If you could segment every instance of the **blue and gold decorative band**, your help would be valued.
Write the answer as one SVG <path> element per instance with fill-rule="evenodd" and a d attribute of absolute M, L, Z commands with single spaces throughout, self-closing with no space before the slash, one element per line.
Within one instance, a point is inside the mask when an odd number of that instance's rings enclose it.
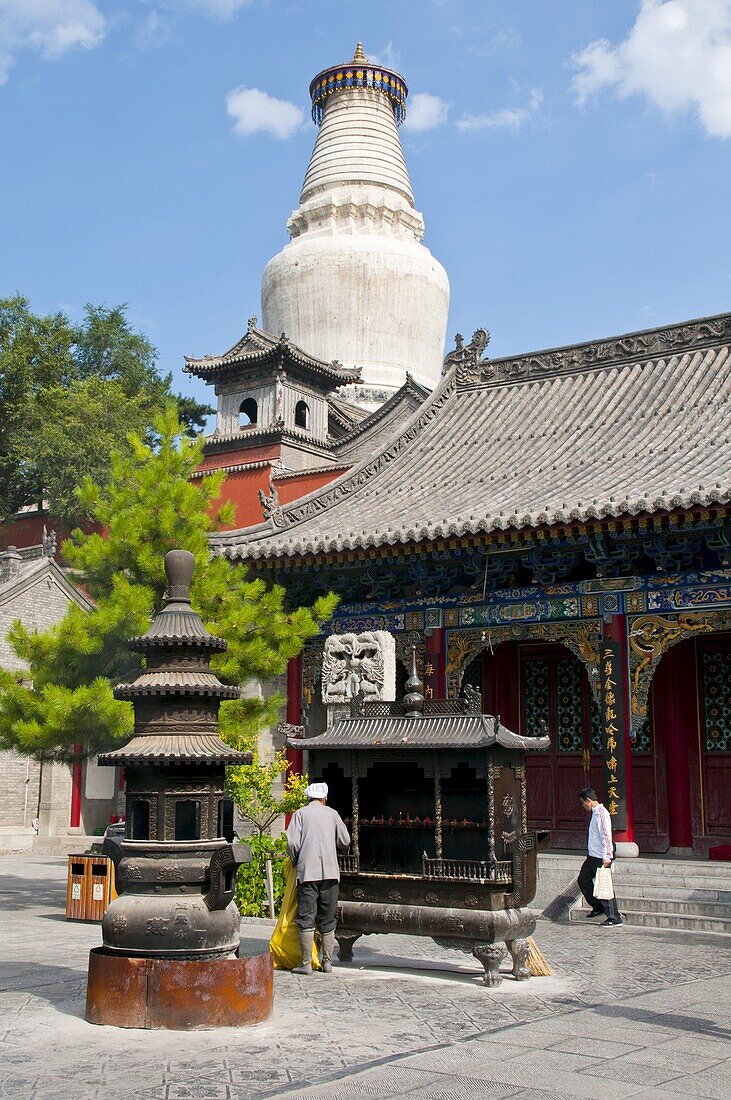
<path fill-rule="evenodd" d="M 354 65 L 351 61 L 348 65 L 334 67 L 323 71 L 314 78 L 309 88 L 312 104 L 312 119 L 318 126 L 322 120 L 326 100 L 331 94 L 351 88 L 372 88 L 388 96 L 392 106 L 397 124 L 401 124 L 406 116 L 406 99 L 408 95 L 408 88 L 403 78 L 398 73 L 370 63 Z"/>

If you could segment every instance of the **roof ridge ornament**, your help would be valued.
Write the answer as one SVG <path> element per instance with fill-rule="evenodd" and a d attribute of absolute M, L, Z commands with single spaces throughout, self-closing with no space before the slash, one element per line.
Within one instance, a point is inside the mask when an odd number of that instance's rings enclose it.
<path fill-rule="evenodd" d="M 488 362 L 488 356 L 482 356 L 490 341 L 490 331 L 486 328 L 478 328 L 473 334 L 471 341 L 465 347 L 463 335 L 458 332 L 455 337 L 455 349 L 446 356 L 444 360 L 442 373 L 446 374 L 451 368 L 456 367 L 458 383 L 467 383 L 481 380 L 482 367 Z"/>
<path fill-rule="evenodd" d="M 258 490 L 258 496 L 263 512 L 264 521 L 270 520 L 274 528 L 281 528 L 285 526 L 285 517 L 278 494 L 277 488 L 273 480 L 273 469 L 270 468 L 269 485 L 269 493 L 267 494 L 261 489 Z"/>
<path fill-rule="evenodd" d="M 367 63 L 367 59 L 363 51 L 362 42 L 358 41 L 355 50 L 353 58 L 353 63 L 359 63 L 357 62 Z"/>

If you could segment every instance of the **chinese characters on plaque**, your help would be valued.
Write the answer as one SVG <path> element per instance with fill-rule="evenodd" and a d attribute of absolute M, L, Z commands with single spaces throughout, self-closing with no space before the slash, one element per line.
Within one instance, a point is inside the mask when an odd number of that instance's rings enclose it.
<path fill-rule="evenodd" d="M 601 713 L 604 756 L 604 803 L 612 816 L 614 829 L 626 829 L 626 779 L 625 734 L 626 714 L 625 697 L 626 691 L 620 644 L 612 639 L 602 642 L 600 661 L 601 689 Z"/>

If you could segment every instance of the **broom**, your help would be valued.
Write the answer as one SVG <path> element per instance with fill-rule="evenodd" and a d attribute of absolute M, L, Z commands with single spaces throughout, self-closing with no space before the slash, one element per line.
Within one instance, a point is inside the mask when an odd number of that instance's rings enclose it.
<path fill-rule="evenodd" d="M 554 972 L 549 964 L 539 949 L 533 937 L 528 937 L 529 953 L 527 964 L 530 971 L 533 976 L 552 976 Z"/>

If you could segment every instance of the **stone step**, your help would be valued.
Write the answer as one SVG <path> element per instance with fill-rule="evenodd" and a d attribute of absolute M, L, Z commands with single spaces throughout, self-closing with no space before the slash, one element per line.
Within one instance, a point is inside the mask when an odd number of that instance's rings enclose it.
<path fill-rule="evenodd" d="M 640 858 L 617 860 L 614 866 L 618 874 L 622 877 L 632 877 L 641 876 L 652 878 L 659 876 L 668 877 L 694 877 L 698 878 L 707 877 L 731 880 L 731 864 L 719 861 L 669 860 L 644 860 Z"/>
<path fill-rule="evenodd" d="M 698 932 L 706 932 L 731 936 L 731 916 L 727 919 L 719 917 L 705 917 L 696 915 L 661 912 L 633 912 L 622 913 L 624 923 L 631 926 L 651 928 L 670 929 Z M 570 920 L 578 922 L 587 921 L 586 911 L 576 907 L 570 914 Z M 598 922 L 601 929 L 601 918 L 596 918 L 591 923 Z"/>
<path fill-rule="evenodd" d="M 702 917 L 719 917 L 731 921 L 731 904 L 722 902 L 689 900 L 679 900 L 664 898 L 646 899 L 635 897 L 630 897 L 618 892 L 616 897 L 621 912 L 663 913 L 696 915 Z"/>
<path fill-rule="evenodd" d="M 614 890 L 626 890 L 630 893 L 643 890 L 664 892 L 676 890 L 691 894 L 697 890 L 710 890 L 723 893 L 731 893 L 731 882 L 727 879 L 719 879 L 708 876 L 693 876 L 665 878 L 661 877 L 646 879 L 636 876 L 627 879 L 622 875 L 614 875 Z"/>
<path fill-rule="evenodd" d="M 671 886 L 650 884 L 639 882 L 631 883 L 615 878 L 615 884 L 618 893 L 627 898 L 654 899 L 664 899 L 680 901 L 719 902 L 731 904 L 731 890 L 723 888 L 717 888 L 716 884 L 704 881 L 703 887 L 690 889 L 676 884 Z"/>

